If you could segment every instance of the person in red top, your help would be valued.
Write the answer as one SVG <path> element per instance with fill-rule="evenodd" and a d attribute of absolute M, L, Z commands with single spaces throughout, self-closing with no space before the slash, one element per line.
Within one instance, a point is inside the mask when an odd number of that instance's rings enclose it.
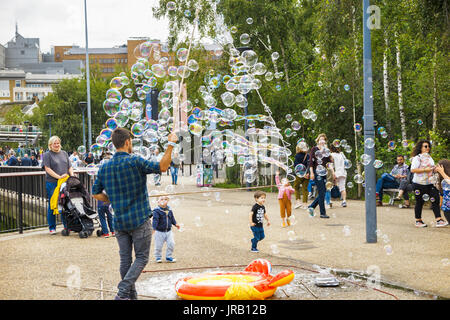
<path fill-rule="evenodd" d="M 278 189 L 278 199 L 280 207 L 280 215 L 282 219 L 282 227 L 290 226 L 291 209 L 292 205 L 291 204 L 291 197 L 292 193 L 295 193 L 295 189 L 291 186 L 287 178 L 283 178 L 280 183 L 279 172 L 278 170 L 276 173 L 276 182 Z"/>

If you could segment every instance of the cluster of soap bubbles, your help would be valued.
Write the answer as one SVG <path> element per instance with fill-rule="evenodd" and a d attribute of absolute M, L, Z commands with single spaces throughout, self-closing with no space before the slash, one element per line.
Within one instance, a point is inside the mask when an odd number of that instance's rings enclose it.
<path fill-rule="evenodd" d="M 184 89 L 180 85 L 180 80 L 189 79 L 190 75 L 199 70 L 199 63 L 193 59 L 189 59 L 189 49 L 182 47 L 175 51 L 175 62 L 170 60 L 168 47 L 148 40 L 137 46 L 134 51 L 136 62 L 132 65 L 130 75 L 123 72 L 112 79 L 103 104 L 104 111 L 108 117 L 94 144 L 89 147 L 89 151 L 99 158 L 105 150 L 113 154 L 115 150 L 111 140 L 112 131 L 120 126 L 129 128 L 133 136 L 133 152 L 149 160 L 154 149 L 158 147 L 167 148 L 168 134 L 175 129 L 183 137 L 183 141 L 190 142 L 194 136 L 201 138 L 202 158 L 232 166 L 237 163 L 243 166 L 245 182 L 254 182 L 258 174 L 258 164 L 273 164 L 291 173 L 289 159 L 291 153 L 284 142 L 283 137 L 270 114 L 241 115 L 236 110 L 244 109 L 248 105 L 247 94 L 260 89 L 263 80 L 270 81 L 274 78 L 279 79 L 283 76 L 283 72 L 270 72 L 265 64 L 259 61 L 257 53 L 250 49 L 240 52 L 231 41 L 224 45 L 219 45 L 212 51 L 217 58 L 228 53 L 229 74 L 222 74 L 212 69 L 204 76 L 204 83 L 197 89 L 201 99 L 193 102 L 181 96 Z M 161 89 L 158 95 L 159 112 L 157 120 L 152 119 L 152 106 L 147 100 L 148 95 L 156 88 Z M 227 129 L 216 129 L 220 127 L 229 127 L 240 121 L 247 123 L 249 128 L 244 136 Z M 247 33 L 239 36 L 240 44 L 248 44 L 251 39 Z M 176 3 L 170 0 L 166 5 L 169 12 L 177 9 Z M 175 116 L 179 110 L 187 115 L 185 123 Z M 294 131 L 300 130 L 300 124 L 296 120 L 291 124 Z M 280 55 L 273 51 L 271 60 L 275 61 Z M 81 145 L 78 151 L 82 154 L 88 152 Z M 308 118 L 318 118 L 312 111 Z M 180 153 L 180 162 L 186 157 Z M 246 23 L 250 24 L 254 21 L 249 18 Z M 185 12 L 185 16 L 190 16 L 190 12 Z M 91 172 L 95 173 L 95 165 Z M 270 111 L 266 105 L 265 111 Z M 290 179 L 296 178 L 291 174 Z"/>

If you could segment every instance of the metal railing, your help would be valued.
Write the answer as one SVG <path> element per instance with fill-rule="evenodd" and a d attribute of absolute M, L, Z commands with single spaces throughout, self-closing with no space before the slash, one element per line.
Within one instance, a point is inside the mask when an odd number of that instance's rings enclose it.
<path fill-rule="evenodd" d="M 41 133 L 41 129 L 36 126 L 29 126 L 11 125 L 0 125 L 0 132 L 13 132 L 17 133 L 21 132 L 26 133 L 24 132 L 33 133 Z"/>
<path fill-rule="evenodd" d="M 48 200 L 46 192 L 45 173 L 41 168 L 31 167 L 0 167 L 0 233 L 11 232 L 17 231 L 21 234 L 25 230 L 48 226 L 47 222 Z M 73 170 L 90 194 L 90 191 L 95 177 L 88 174 L 86 170 Z M 91 196 L 91 202 L 96 210 L 96 202 Z M 60 214 L 57 217 L 57 224 L 61 223 Z"/>

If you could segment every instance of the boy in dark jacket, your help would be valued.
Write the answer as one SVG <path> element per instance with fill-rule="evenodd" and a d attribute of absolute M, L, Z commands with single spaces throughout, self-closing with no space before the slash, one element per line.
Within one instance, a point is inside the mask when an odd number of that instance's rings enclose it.
<path fill-rule="evenodd" d="M 153 233 L 155 236 L 155 257 L 157 263 L 161 263 L 162 249 L 164 242 L 167 242 L 166 257 L 166 262 L 176 262 L 172 255 L 174 248 L 175 243 L 173 237 L 171 229 L 172 225 L 180 229 L 180 227 L 177 223 L 174 217 L 172 210 L 168 207 L 169 197 L 167 196 L 162 196 L 158 198 L 158 207 L 153 210 Z"/>

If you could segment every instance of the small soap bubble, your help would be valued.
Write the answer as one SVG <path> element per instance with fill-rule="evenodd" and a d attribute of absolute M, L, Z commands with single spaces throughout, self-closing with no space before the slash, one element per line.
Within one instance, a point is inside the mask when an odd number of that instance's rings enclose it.
<path fill-rule="evenodd" d="M 200 216 L 196 216 L 194 220 L 195 225 L 198 227 L 202 227 L 203 225 L 203 224 L 202 220 Z"/>
<path fill-rule="evenodd" d="M 391 245 L 387 244 L 389 245 L 385 245 L 384 248 L 385 251 L 387 255 L 391 255 L 393 254 L 393 250 Z"/>
<path fill-rule="evenodd" d="M 272 253 L 276 255 L 280 253 L 280 252 L 277 245 L 275 244 L 273 244 L 270 246 Z"/>
<path fill-rule="evenodd" d="M 358 184 L 360 184 L 364 182 L 364 179 L 362 175 L 358 174 L 357 173 L 354 177 L 354 181 Z"/>
<path fill-rule="evenodd" d="M 344 237 L 345 236 L 350 236 L 351 234 L 351 230 L 349 226 L 347 225 L 346 224 L 343 228 Z"/>
<path fill-rule="evenodd" d="M 245 45 L 249 43 L 250 41 L 250 36 L 246 33 L 245 33 L 240 36 L 240 40 L 241 44 L 244 44 Z"/>
<path fill-rule="evenodd" d="M 378 169 L 382 167 L 383 166 L 383 162 L 380 160 L 375 160 L 373 164 L 374 166 L 374 168 Z"/>
<path fill-rule="evenodd" d="M 365 141 L 365 146 L 370 149 L 371 149 L 375 146 L 375 142 L 373 138 L 367 138 Z"/>
<path fill-rule="evenodd" d="M 176 3 L 173 1 L 169 1 L 166 6 L 167 10 L 172 11 L 176 9 Z"/>

